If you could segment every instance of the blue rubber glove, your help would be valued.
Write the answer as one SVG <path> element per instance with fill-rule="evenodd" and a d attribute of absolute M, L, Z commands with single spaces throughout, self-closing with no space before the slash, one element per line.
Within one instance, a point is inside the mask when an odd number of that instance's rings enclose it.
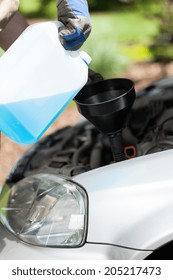
<path fill-rule="evenodd" d="M 59 28 L 59 32 L 60 40 L 65 49 L 70 50 L 76 50 L 80 48 L 88 37 L 91 31 L 91 23 L 90 18 L 87 1 L 85 0 L 57 0 L 58 14 L 58 20 L 62 22 L 65 26 Z"/>

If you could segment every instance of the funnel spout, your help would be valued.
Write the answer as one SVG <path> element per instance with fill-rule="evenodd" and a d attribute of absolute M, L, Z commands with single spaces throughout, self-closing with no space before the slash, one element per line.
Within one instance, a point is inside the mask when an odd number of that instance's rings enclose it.
<path fill-rule="evenodd" d="M 126 158 L 124 152 L 124 145 L 122 135 L 122 131 L 117 131 L 117 132 L 113 134 L 109 134 L 108 136 L 110 141 L 111 148 L 114 160 L 116 162 L 124 161 Z"/>

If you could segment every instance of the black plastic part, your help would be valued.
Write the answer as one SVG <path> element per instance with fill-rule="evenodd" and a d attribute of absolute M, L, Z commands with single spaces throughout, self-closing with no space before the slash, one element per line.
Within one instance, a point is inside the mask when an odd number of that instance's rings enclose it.
<path fill-rule="evenodd" d="M 98 128 L 102 132 L 107 134 L 110 133 L 115 132 L 123 128 L 127 115 L 134 101 L 136 96 L 133 83 L 131 80 L 118 78 L 116 79 L 112 79 L 106 80 L 89 85 L 85 86 L 77 95 L 74 99 L 77 105 L 79 112 Z"/>
<path fill-rule="evenodd" d="M 112 79 L 106 80 L 89 85 L 86 85 L 74 99 L 77 105 L 79 112 L 93 124 L 103 133 L 109 136 L 114 158 L 116 161 L 120 161 L 119 157 L 120 155 L 121 161 L 124 152 L 123 143 L 120 143 L 120 135 L 121 131 L 125 125 L 126 119 L 131 108 L 135 100 L 136 96 L 133 82 L 131 80 L 123 78 L 116 78 Z M 118 143 L 116 143 L 117 139 L 118 139 Z M 118 137 L 117 136 L 117 131 L 118 133 Z"/>
<path fill-rule="evenodd" d="M 124 160 L 126 159 L 124 151 L 124 145 L 122 136 L 122 132 L 120 131 L 117 132 L 113 134 L 107 135 L 109 136 L 110 144 L 112 151 L 113 157 L 115 162 L 119 162 Z"/>

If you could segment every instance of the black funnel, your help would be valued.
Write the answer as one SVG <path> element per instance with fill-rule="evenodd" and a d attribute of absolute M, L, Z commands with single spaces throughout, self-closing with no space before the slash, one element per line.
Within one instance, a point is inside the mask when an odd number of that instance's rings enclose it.
<path fill-rule="evenodd" d="M 114 157 L 115 161 L 120 161 L 125 159 L 124 151 L 124 147 L 122 139 L 122 130 L 125 124 L 129 111 L 131 108 L 136 96 L 133 83 L 131 80 L 122 78 L 116 78 L 98 82 L 88 85 L 84 86 L 74 99 L 77 105 L 79 112 L 92 123 L 97 127 L 100 131 L 109 136 Z"/>

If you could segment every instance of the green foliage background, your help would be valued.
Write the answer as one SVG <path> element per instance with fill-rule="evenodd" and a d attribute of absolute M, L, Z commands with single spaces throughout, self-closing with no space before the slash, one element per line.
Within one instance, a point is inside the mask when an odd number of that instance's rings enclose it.
<path fill-rule="evenodd" d="M 165 17 L 167 21 L 171 21 L 173 17 L 169 15 L 169 19 L 165 8 L 168 2 L 173 2 L 172 0 L 160 0 L 156 1 L 152 0 L 126 0 L 126 5 L 123 0 L 88 0 L 93 27 L 92 32 L 89 38 L 85 43 L 83 47 L 92 57 L 91 69 L 100 72 L 105 77 L 111 77 L 119 75 L 131 63 L 150 60 L 160 60 L 164 53 L 163 40 L 162 41 L 158 57 L 158 51 L 156 47 L 158 44 L 158 37 L 162 36 L 163 29 L 168 27 L 163 24 Z M 20 10 L 22 14 L 28 18 L 36 18 L 42 20 L 53 20 L 57 18 L 56 0 L 20 0 Z M 167 37 L 173 29 L 173 23 L 170 27 L 167 33 Z M 171 45 L 169 53 L 173 53 Z M 170 14 L 173 9 L 168 12 Z"/>

